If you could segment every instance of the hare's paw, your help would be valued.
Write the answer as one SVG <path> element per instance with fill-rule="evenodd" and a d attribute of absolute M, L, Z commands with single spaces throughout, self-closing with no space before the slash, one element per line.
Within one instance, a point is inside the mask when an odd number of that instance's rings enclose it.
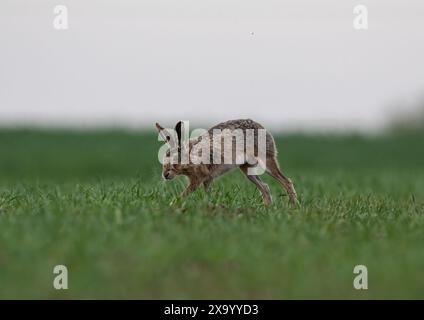
<path fill-rule="evenodd" d="M 182 202 L 181 199 L 182 199 L 181 196 L 174 196 L 171 200 L 169 204 L 169 205 L 173 207 L 178 206 L 180 206 Z"/>

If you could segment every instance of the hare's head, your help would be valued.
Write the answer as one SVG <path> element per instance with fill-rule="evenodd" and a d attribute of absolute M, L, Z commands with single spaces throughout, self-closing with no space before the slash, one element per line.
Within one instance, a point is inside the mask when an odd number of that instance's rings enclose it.
<path fill-rule="evenodd" d="M 181 121 L 177 123 L 173 132 L 168 131 L 162 127 L 156 122 L 156 127 L 160 135 L 165 142 L 169 146 L 165 153 L 162 162 L 163 165 L 162 170 L 162 175 L 165 180 L 170 180 L 174 178 L 179 175 L 183 174 L 183 170 L 184 166 L 182 165 L 180 160 L 181 146 L 181 139 L 182 123 Z"/>

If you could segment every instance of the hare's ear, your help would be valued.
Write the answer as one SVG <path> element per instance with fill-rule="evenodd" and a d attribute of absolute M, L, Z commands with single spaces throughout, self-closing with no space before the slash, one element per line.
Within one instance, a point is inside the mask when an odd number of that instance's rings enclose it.
<path fill-rule="evenodd" d="M 159 133 L 159 134 L 163 140 L 164 141 L 168 143 L 170 141 L 171 137 L 167 130 L 163 128 L 163 127 L 158 124 L 160 123 L 156 123 L 156 127 Z"/>
<path fill-rule="evenodd" d="M 175 130 L 177 134 L 178 142 L 178 146 L 181 147 L 181 142 L 182 132 L 184 129 L 184 123 L 181 121 L 180 121 L 176 124 L 175 129 Z"/>

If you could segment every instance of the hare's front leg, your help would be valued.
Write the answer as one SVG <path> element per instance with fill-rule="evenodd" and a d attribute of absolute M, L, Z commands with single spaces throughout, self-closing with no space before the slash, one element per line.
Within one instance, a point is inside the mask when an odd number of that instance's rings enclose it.
<path fill-rule="evenodd" d="M 190 181 L 189 185 L 187 187 L 181 195 L 181 197 L 184 197 L 195 191 L 200 185 L 201 182 L 199 181 Z"/>

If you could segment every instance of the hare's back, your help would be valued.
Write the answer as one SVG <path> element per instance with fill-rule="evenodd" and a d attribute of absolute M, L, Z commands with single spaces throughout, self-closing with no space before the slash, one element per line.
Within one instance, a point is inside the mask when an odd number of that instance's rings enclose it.
<path fill-rule="evenodd" d="M 213 130 L 217 129 L 223 131 L 221 130 L 229 129 L 230 131 L 239 129 L 243 131 L 243 132 L 248 129 L 258 130 L 261 129 L 266 129 L 262 125 L 257 122 L 250 119 L 238 119 L 234 120 L 231 120 L 220 123 L 213 127 L 208 130 L 208 133 L 211 137 L 214 133 L 213 134 Z M 271 134 L 267 129 L 266 134 L 266 148 L 267 156 L 274 156 L 276 153 L 275 143 Z M 257 130 L 254 133 L 254 137 L 255 151 L 258 148 L 257 143 L 258 143 Z"/>
<path fill-rule="evenodd" d="M 240 129 L 244 130 L 249 129 L 264 129 L 264 127 L 260 124 L 250 119 L 238 119 L 236 120 L 231 120 L 217 124 L 217 125 L 209 129 L 209 131 L 216 129 L 224 130 L 225 129 L 233 130 Z"/>

